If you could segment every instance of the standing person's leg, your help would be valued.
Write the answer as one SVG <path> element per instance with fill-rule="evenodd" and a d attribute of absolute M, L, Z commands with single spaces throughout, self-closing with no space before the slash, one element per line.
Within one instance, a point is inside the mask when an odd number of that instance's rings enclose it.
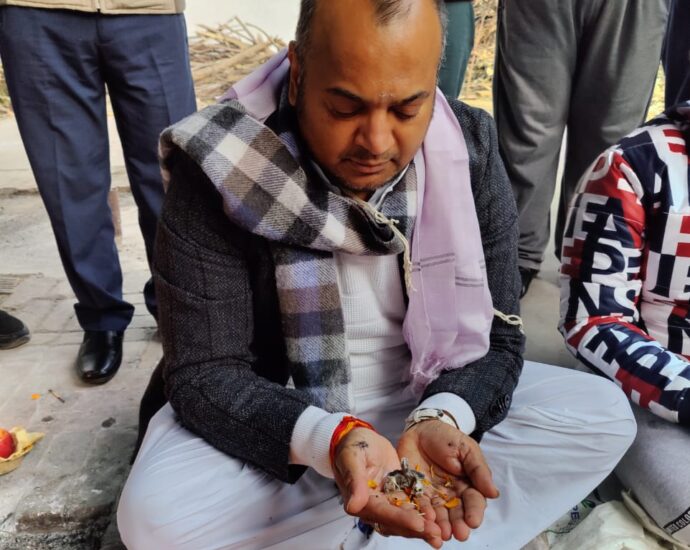
<path fill-rule="evenodd" d="M 665 106 L 668 108 L 680 102 L 690 100 L 690 3 L 686 0 L 671 0 L 667 30 L 664 46 L 663 62 L 666 77 Z"/>
<path fill-rule="evenodd" d="M 474 43 L 474 11 L 471 1 L 447 2 L 448 20 L 447 39 L 444 54 L 444 60 L 439 75 L 439 86 L 445 95 L 456 99 L 461 91 L 469 59 Z"/>
<path fill-rule="evenodd" d="M 133 194 L 139 210 L 139 223 L 144 239 L 148 259 L 151 264 L 157 222 L 163 199 L 163 189 L 158 158 L 158 139 L 162 130 L 195 111 L 196 105 L 189 61 L 185 16 L 181 15 L 142 15 L 100 16 L 98 20 L 101 53 L 104 74 L 111 100 L 123 149 L 127 171 Z M 157 309 L 152 281 L 148 280 L 144 290 L 147 308 L 156 317 Z"/>
<path fill-rule="evenodd" d="M 635 497 L 655 521 L 671 535 L 686 544 L 690 544 L 690 473 L 687 468 L 687 459 L 690 455 L 690 430 L 662 419 L 650 412 L 635 406 L 633 408 L 638 425 L 638 434 L 635 441 L 618 466 L 616 472 L 624 486 L 631 489 Z"/>
<path fill-rule="evenodd" d="M 94 16 L 74 11 L 38 9 L 6 6 L 0 8 L 0 50 L 8 86 L 22 139 L 53 228 L 64 269 L 78 300 L 75 308 L 80 325 L 87 331 L 124 331 L 131 319 L 134 308 L 122 299 L 122 277 L 114 239 L 114 230 L 107 198 L 110 185 L 109 158 L 104 88 L 95 45 L 96 31 Z"/>
<path fill-rule="evenodd" d="M 577 17 L 584 21 L 584 31 L 578 43 L 578 63 L 572 91 L 566 155 L 555 240 L 556 252 L 559 257 L 565 221 L 572 196 L 582 175 L 599 154 L 644 122 L 659 67 L 659 62 L 667 18 L 668 0 L 629 0 L 624 2 L 596 1 L 582 3 L 583 8 L 578 10 Z"/>
<path fill-rule="evenodd" d="M 553 2 L 541 0 L 499 0 L 496 63 L 494 81 L 494 109 L 500 149 L 515 194 L 519 216 L 519 264 L 524 283 L 525 273 L 535 274 L 540 268 L 549 237 L 550 223 L 550 207 L 555 187 L 561 143 L 568 115 L 571 77 L 575 69 L 577 24 L 573 16 L 572 0 Z"/>

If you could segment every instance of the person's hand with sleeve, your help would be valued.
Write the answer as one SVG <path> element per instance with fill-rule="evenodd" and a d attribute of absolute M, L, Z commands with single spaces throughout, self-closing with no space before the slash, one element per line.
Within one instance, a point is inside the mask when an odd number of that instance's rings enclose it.
<path fill-rule="evenodd" d="M 405 431 L 397 444 L 398 456 L 407 458 L 410 464 L 423 473 L 431 484 L 427 486 L 426 492 L 434 512 L 433 516 L 441 532 L 441 540 L 448 541 L 453 537 L 461 541 L 467 540 L 472 530 L 481 526 L 487 504 L 486 500 L 499 497 L 499 492 L 493 481 L 491 472 L 477 442 L 459 429 L 437 419 L 430 419 L 415 424 Z"/>
<path fill-rule="evenodd" d="M 422 539 L 435 548 L 442 547 L 441 530 L 435 521 L 435 514 L 428 498 L 420 498 L 416 505 L 412 503 L 405 503 L 399 506 L 391 503 L 396 497 L 401 503 L 406 495 L 402 493 L 395 495 L 386 495 L 382 490 L 384 478 L 392 471 L 400 469 L 400 460 L 396 451 L 391 442 L 370 428 L 356 427 L 341 439 L 334 448 L 332 466 L 336 482 L 342 494 L 345 511 L 371 525 L 381 534 L 388 536 L 392 535 Z"/>

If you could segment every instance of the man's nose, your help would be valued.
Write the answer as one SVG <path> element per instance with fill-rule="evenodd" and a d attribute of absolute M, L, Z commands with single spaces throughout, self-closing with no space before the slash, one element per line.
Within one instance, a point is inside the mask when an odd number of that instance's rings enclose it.
<path fill-rule="evenodd" d="M 394 148 L 394 142 L 393 127 L 389 118 L 389 113 L 385 110 L 376 110 L 369 115 L 363 122 L 358 134 L 358 145 L 364 148 L 373 156 L 379 156 L 384 154 Z"/>

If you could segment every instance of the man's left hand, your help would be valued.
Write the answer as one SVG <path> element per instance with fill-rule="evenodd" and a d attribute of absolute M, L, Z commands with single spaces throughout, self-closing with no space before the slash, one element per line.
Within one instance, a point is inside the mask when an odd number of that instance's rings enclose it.
<path fill-rule="evenodd" d="M 426 420 L 413 426 L 403 434 L 397 446 L 397 451 L 400 458 L 407 458 L 411 467 L 420 469 L 433 485 L 427 486 L 426 492 L 431 498 L 436 514 L 436 522 L 441 529 L 443 540 L 448 541 L 452 536 L 461 541 L 467 540 L 472 530 L 478 528 L 483 520 L 487 497 L 490 499 L 499 497 L 499 492 L 492 480 L 492 475 L 479 446 L 473 439 L 459 430 L 438 420 Z"/>

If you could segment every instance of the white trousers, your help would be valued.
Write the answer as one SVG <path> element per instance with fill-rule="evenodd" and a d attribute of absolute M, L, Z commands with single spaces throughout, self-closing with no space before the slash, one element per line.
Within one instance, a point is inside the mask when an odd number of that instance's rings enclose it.
<path fill-rule="evenodd" d="M 335 483 L 310 470 L 293 485 L 286 484 L 244 462 L 225 455 L 179 425 L 169 404 L 151 420 L 143 445 L 124 488 L 119 504 L 117 520 L 122 539 L 129 550 L 293 549 L 297 550 L 358 549 L 428 549 L 423 541 L 373 534 L 368 538 L 356 528 L 354 518 L 345 515 Z M 455 541 L 444 544 L 444 548 L 517 550 L 587 495 L 612 470 L 635 437 L 636 425 L 626 397 L 612 381 L 590 374 L 526 361 L 508 417 L 484 435 L 481 446 L 502 496 L 489 503 L 483 523 L 464 544 Z M 415 404 L 401 401 L 400 395 L 373 396 L 359 400 L 357 415 L 374 423 L 381 433 L 393 438 L 400 435 L 403 420 Z"/>

